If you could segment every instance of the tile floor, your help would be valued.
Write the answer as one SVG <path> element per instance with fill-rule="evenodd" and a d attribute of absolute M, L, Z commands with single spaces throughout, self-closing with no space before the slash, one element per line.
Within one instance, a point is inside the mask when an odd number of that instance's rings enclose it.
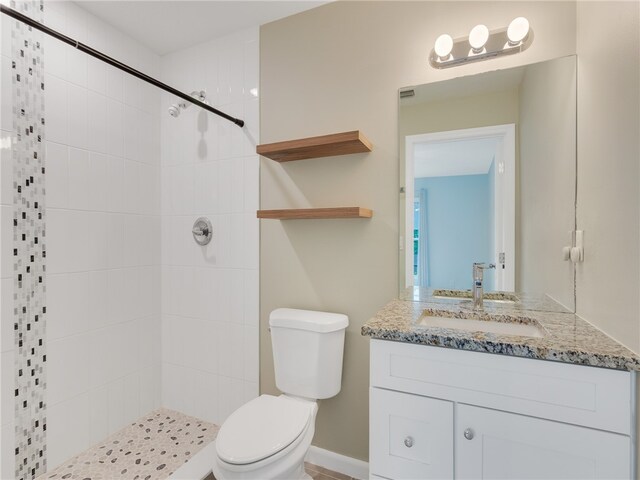
<path fill-rule="evenodd" d="M 329 470 L 328 469 L 305 462 L 305 468 L 306 472 L 310 475 L 313 480 L 357 480 L 352 477 L 347 476 L 343 474 Z M 203 480 L 216 480 L 212 473 Z"/>
<path fill-rule="evenodd" d="M 114 479 L 133 480 L 164 480 L 202 448 L 216 438 L 219 426 L 167 409 L 158 409 L 112 435 L 102 442 L 69 460 L 54 470 L 41 475 L 38 480 L 52 479 L 77 480 L 110 480 Z"/>
<path fill-rule="evenodd" d="M 135 422 L 112 435 L 102 442 L 67 461 L 55 469 L 40 476 L 37 480 L 111 480 L 115 479 L 128 480 L 164 480 L 206 445 L 215 439 L 219 429 L 217 425 L 167 409 L 158 409 L 139 419 Z M 350 477 L 306 462 L 305 469 L 313 480 L 355 480 Z M 211 473 L 205 480 L 216 480 Z"/>
<path fill-rule="evenodd" d="M 309 463 L 305 463 L 305 469 L 307 473 L 311 476 L 313 480 L 356 480 L 355 478 L 336 472 L 330 470 L 323 467 L 317 466 Z"/>

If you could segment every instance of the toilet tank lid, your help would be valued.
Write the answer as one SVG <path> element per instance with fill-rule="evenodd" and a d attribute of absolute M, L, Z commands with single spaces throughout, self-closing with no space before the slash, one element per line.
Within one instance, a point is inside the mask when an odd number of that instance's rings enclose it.
<path fill-rule="evenodd" d="M 269 322 L 270 327 L 280 327 L 297 329 L 323 333 L 327 333 L 344 329 L 348 326 L 348 319 L 347 315 L 335 313 L 285 308 L 279 308 L 271 312 Z"/>

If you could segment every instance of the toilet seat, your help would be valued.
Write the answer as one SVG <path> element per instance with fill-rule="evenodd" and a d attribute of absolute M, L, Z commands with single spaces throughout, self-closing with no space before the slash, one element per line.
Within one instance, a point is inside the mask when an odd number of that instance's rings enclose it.
<path fill-rule="evenodd" d="M 308 427 L 310 419 L 313 418 L 315 403 L 302 401 L 284 396 L 275 397 L 270 395 L 262 395 L 239 408 L 225 421 L 217 436 L 216 447 L 218 458 L 224 462 L 234 465 L 245 465 L 261 461 L 276 454 L 295 442 Z"/>

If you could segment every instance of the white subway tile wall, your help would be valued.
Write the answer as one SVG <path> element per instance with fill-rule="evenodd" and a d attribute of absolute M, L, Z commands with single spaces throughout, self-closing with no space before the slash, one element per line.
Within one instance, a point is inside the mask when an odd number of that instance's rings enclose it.
<path fill-rule="evenodd" d="M 47 276 L 47 468 L 51 469 L 159 405 L 219 424 L 235 409 L 258 394 L 258 243 L 259 161 L 255 151 L 259 130 L 258 99 L 259 31 L 255 28 L 161 57 L 73 3 L 45 1 L 45 23 L 186 92 L 205 90 L 210 104 L 246 121 L 244 129 L 192 106 L 175 119 L 166 110 L 177 99 L 48 37 L 44 42 L 45 57 Z M 0 134 L 2 162 L 0 181 L 1 256 L 0 260 L 2 404 L 0 432 L 1 478 L 12 478 L 14 453 L 12 267 L 12 183 L 11 151 L 6 147 L 12 128 L 10 22 L 2 15 L 0 69 Z M 190 228 L 198 216 L 207 216 L 213 224 L 213 240 L 202 248 L 193 241 Z"/>
<path fill-rule="evenodd" d="M 179 99 L 163 92 L 161 104 L 162 322 L 162 405 L 220 425 L 231 412 L 258 394 L 258 317 L 258 222 L 256 215 L 259 200 L 258 189 L 259 161 L 255 151 L 259 130 L 257 89 L 259 80 L 259 32 L 256 27 L 162 57 L 161 70 L 164 81 L 187 92 L 204 90 L 211 105 L 246 121 L 244 129 L 195 107 L 186 108 L 177 119 L 170 116 L 166 110 Z M 200 248 L 192 239 L 191 227 L 198 216 L 207 216 L 213 225 L 213 238 L 209 245 Z"/>
<path fill-rule="evenodd" d="M 12 151 L 9 147 L 13 125 L 13 111 L 11 67 L 12 43 L 11 32 L 8 19 L 2 18 L 0 25 L 0 251 L 0 421 L 0 478 L 13 478 L 15 472 L 14 465 L 15 449 L 14 418 L 15 414 L 14 391 L 15 380 L 14 376 L 13 285 L 12 233 L 13 203 L 13 172 Z"/>
<path fill-rule="evenodd" d="M 47 462 L 48 470 L 160 405 L 161 358 L 160 353 L 160 198 L 159 191 L 160 175 L 160 91 L 137 80 L 124 81 L 124 74 L 48 37 L 44 39 L 46 139 L 47 304 L 46 327 L 47 369 Z M 2 370 L 1 478 L 12 478 L 14 467 L 13 361 L 14 355 L 12 297 L 11 220 L 13 216 L 10 149 L 4 146 L 12 131 L 11 59 L 4 40 L 11 37 L 10 20 L 2 15 L 1 89 L 2 116 L 0 120 L 2 155 L 0 220 L 2 224 L 2 321 L 0 325 Z M 160 57 L 71 2 L 46 2 L 44 23 L 120 59 L 128 52 L 131 65 L 158 76 Z"/>

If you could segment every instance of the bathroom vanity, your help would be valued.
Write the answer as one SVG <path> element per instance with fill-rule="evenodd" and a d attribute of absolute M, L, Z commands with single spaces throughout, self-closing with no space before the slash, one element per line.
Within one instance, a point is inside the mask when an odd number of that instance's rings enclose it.
<path fill-rule="evenodd" d="M 568 313 L 531 311 L 525 312 L 487 306 L 476 322 L 534 324 L 543 334 L 536 337 L 513 334 L 508 329 L 498 333 L 458 327 L 435 326 L 423 321 L 426 316 L 438 316 L 443 322 L 473 320 L 475 314 L 461 305 L 393 300 L 363 326 L 362 333 L 371 337 L 370 410 L 370 478 L 402 479 L 407 478 L 598 479 L 635 478 L 635 372 L 640 366 L 638 357 L 575 315 Z"/>
<path fill-rule="evenodd" d="M 400 89 L 398 102 L 399 188 L 399 299 L 391 302 L 362 327 L 362 334 L 370 337 L 370 473 L 372 478 L 403 479 L 636 479 L 636 371 L 640 369 L 640 358 L 574 314 L 576 302 L 575 264 L 584 260 L 583 233 L 576 229 L 576 57 L 572 56 Z"/>

